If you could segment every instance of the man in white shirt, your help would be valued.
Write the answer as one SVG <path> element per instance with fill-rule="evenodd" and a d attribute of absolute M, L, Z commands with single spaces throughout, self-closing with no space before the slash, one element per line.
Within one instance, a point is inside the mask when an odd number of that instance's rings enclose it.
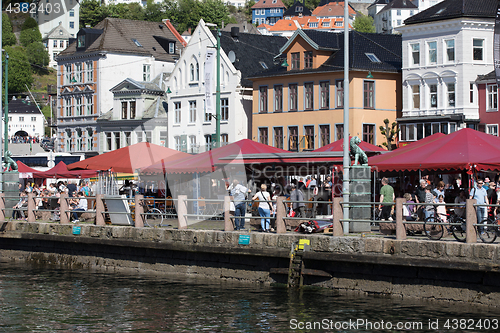
<path fill-rule="evenodd" d="M 78 204 L 72 211 L 73 219 L 73 223 L 77 223 L 79 222 L 78 215 L 77 211 L 86 211 L 88 207 L 87 199 L 85 197 L 83 193 L 84 192 L 79 191 L 77 195 L 79 199 L 78 200 Z"/>

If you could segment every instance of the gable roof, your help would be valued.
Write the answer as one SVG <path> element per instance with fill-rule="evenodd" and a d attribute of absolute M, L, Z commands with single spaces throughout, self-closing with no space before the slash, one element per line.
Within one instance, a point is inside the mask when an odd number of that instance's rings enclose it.
<path fill-rule="evenodd" d="M 281 0 L 261 0 L 251 7 L 252 9 L 271 8 L 286 8 L 286 7 Z"/>
<path fill-rule="evenodd" d="M 368 6 L 368 8 L 369 8 L 373 6 L 381 5 L 385 6 L 386 5 L 390 2 L 392 1 L 390 0 L 375 0 L 373 3 Z"/>
<path fill-rule="evenodd" d="M 305 6 L 305 0 L 303 4 L 300 0 L 296 0 L 294 4 L 284 12 L 284 16 L 295 16 L 300 14 L 304 16 L 308 16 L 311 15 L 311 10 Z M 298 11 L 297 12 L 297 8 L 302 10 Z"/>
<path fill-rule="evenodd" d="M 184 44 L 169 29 L 165 24 L 157 22 L 151 22 L 112 18 L 107 18 L 96 25 L 94 29 L 83 28 L 81 31 L 100 34 L 99 37 L 84 50 L 77 50 L 75 41 L 69 47 L 58 55 L 58 60 L 67 56 L 71 56 L 102 51 L 150 56 L 158 60 L 163 61 L 173 62 L 178 59 Z M 176 50 L 175 54 L 169 54 L 161 44 L 162 40 L 176 42 Z M 137 40 L 141 46 L 137 45 L 133 40 Z M 182 38 L 179 34 L 181 40 Z"/>
<path fill-rule="evenodd" d="M 322 17 L 330 17 L 334 16 L 337 17 L 339 16 L 343 18 L 344 16 L 344 2 L 331 2 L 322 6 L 319 6 L 313 10 L 312 14 L 313 16 Z M 349 5 L 349 15 L 355 15 L 356 13 L 354 9 Z"/>
<path fill-rule="evenodd" d="M 284 37 L 259 35 L 246 33 L 239 33 L 238 37 L 233 38 L 230 32 L 221 31 L 220 41 L 222 50 L 227 54 L 231 51 L 235 52 L 236 59 L 233 64 L 235 68 L 241 72 L 242 76 L 241 85 L 248 87 L 252 87 L 252 82 L 246 79 L 247 76 L 265 69 L 261 63 L 264 63 L 267 68 L 273 67 L 274 56 L 279 53 L 282 46 L 288 40 Z M 217 32 L 216 30 L 211 30 L 215 37 Z"/>
<path fill-rule="evenodd" d="M 50 39 L 62 39 L 66 40 L 70 38 L 71 34 L 62 26 L 62 22 L 60 22 L 58 26 L 55 27 L 47 33 L 47 34 L 43 39 L 43 40 Z"/>
<path fill-rule="evenodd" d="M 18 100 L 12 100 L 8 102 L 8 110 L 9 114 L 13 113 L 20 114 L 33 114 L 31 115 L 41 114 L 40 110 L 39 110 L 35 104 L 29 101 L 17 99 Z"/>
<path fill-rule="evenodd" d="M 479 18 L 488 18 L 495 19 L 498 2 L 497 0 L 445 0 L 419 13 L 410 17 L 403 22 L 406 25 L 450 19 L 462 17 Z"/>
<path fill-rule="evenodd" d="M 418 9 L 418 7 L 409 0 L 392 0 L 392 1 L 388 3 L 385 7 L 382 8 L 380 12 L 393 9 Z"/>

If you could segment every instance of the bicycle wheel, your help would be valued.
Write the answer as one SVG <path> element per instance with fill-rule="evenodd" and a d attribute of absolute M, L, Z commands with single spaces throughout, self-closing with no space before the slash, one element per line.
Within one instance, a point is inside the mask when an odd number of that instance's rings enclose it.
<path fill-rule="evenodd" d="M 145 225 L 149 227 L 158 227 L 162 225 L 163 218 L 163 214 L 160 209 L 154 208 L 149 210 L 145 217 L 144 222 L 145 220 Z"/>
<path fill-rule="evenodd" d="M 460 242 L 465 242 L 466 240 L 466 224 L 464 220 L 460 218 L 454 218 L 456 219 L 452 219 L 451 223 L 461 223 L 461 225 L 460 226 L 452 225 L 451 228 L 452 233 L 455 239 Z"/>
<path fill-rule="evenodd" d="M 481 227 L 483 226 L 477 226 L 477 232 L 481 240 L 485 243 L 492 243 L 496 240 L 497 236 L 497 228 L 499 227 L 493 226 L 487 226 Z M 489 219 L 486 219 L 482 221 L 482 224 L 492 224 L 495 222 Z"/>
<path fill-rule="evenodd" d="M 444 231 L 443 225 L 432 224 L 435 223 L 441 223 L 442 221 L 438 218 L 430 216 L 431 217 L 426 218 L 424 222 L 424 231 L 426 235 L 429 239 L 436 240 L 438 240 L 442 238 Z"/>

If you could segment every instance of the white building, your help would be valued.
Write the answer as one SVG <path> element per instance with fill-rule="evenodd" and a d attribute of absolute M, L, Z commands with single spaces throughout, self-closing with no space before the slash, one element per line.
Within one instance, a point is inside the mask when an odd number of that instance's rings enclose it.
<path fill-rule="evenodd" d="M 57 68 L 57 63 L 56 58 L 58 54 L 69 46 L 69 38 L 71 38 L 70 34 L 65 30 L 61 21 L 60 24 L 51 31 L 44 37 L 42 41 L 49 55 L 49 67 Z"/>
<path fill-rule="evenodd" d="M 395 33 L 394 29 L 403 25 L 404 20 L 418 13 L 419 11 L 418 7 L 409 0 L 378 0 L 368 7 L 368 15 L 374 18 L 374 24 L 376 29 L 376 33 Z"/>
<path fill-rule="evenodd" d="M 52 30 L 60 25 L 70 34 L 70 37 L 74 38 L 79 30 L 79 17 L 80 5 L 78 0 L 66 0 L 61 2 L 43 1 L 37 2 L 40 9 L 42 5 L 45 6 L 45 11 L 37 10 L 30 14 L 37 22 L 42 38 L 45 39 Z M 56 3 L 64 7 L 62 8 L 56 7 Z"/>
<path fill-rule="evenodd" d="M 33 104 L 28 96 L 25 100 L 18 100 L 14 97 L 8 104 L 8 134 L 9 138 L 13 136 L 23 136 L 40 137 L 44 136 L 45 123 L 45 119 L 43 115 L 34 102 Z"/>
<path fill-rule="evenodd" d="M 401 129 L 400 142 L 414 141 L 438 132 L 449 133 L 464 127 L 476 128 L 479 120 L 476 80 L 478 75 L 490 73 L 493 68 L 493 37 L 497 0 L 444 0 L 444 1 L 406 20 L 405 25 L 397 29 L 402 34 L 403 44 L 403 115 L 398 121 Z M 463 9 L 458 13 L 455 7 L 458 1 Z"/>

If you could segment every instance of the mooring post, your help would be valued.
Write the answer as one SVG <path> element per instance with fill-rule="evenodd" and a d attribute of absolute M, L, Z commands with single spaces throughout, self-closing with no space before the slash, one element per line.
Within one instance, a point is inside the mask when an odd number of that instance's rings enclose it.
<path fill-rule="evenodd" d="M 284 219 L 286 215 L 286 211 L 285 207 L 284 202 L 286 198 L 283 196 L 279 196 L 278 198 L 277 196 L 276 210 L 276 214 L 275 218 L 276 224 L 276 232 L 279 233 L 286 233 L 286 225 Z"/>
<path fill-rule="evenodd" d="M 101 194 L 97 194 L 96 197 L 96 225 L 100 225 L 103 226 L 105 225 L 104 214 L 105 209 L 104 208 L 103 195 Z"/>
<path fill-rule="evenodd" d="M 178 229 L 187 229 L 187 216 L 185 216 L 187 213 L 187 195 L 179 195 L 178 198 L 178 205 L 177 209 L 178 217 Z"/>
<path fill-rule="evenodd" d="M 230 207 L 231 197 L 229 196 L 225 196 L 224 199 L 223 207 L 224 209 L 224 230 L 227 231 L 233 231 L 234 229 L 230 214 Z"/>
<path fill-rule="evenodd" d="M 5 195 L 4 193 L 0 193 L 0 222 L 4 222 L 6 219 L 5 201 Z"/>
<path fill-rule="evenodd" d="M 141 228 L 144 227 L 144 214 L 143 216 L 144 211 L 143 206 L 143 202 L 144 196 L 141 194 L 136 194 L 135 197 L 135 227 Z"/>
<path fill-rule="evenodd" d="M 480 208 L 478 207 L 474 208 L 474 204 L 476 204 L 476 199 L 467 199 L 466 202 L 466 243 L 476 243 L 477 241 L 476 229 L 474 225 L 478 223 L 477 218 L 476 212 L 476 208 Z"/>
<path fill-rule="evenodd" d="M 343 225 L 340 221 L 343 216 L 343 211 L 341 203 L 343 202 L 343 198 L 339 197 L 334 197 L 333 200 L 333 236 L 343 236 L 344 234 L 343 229 Z"/>
<path fill-rule="evenodd" d="M 36 221 L 35 214 L 34 209 L 35 211 L 35 205 L 34 194 L 33 192 L 29 192 L 28 194 L 27 217 L 27 221 L 30 222 L 34 222 Z"/>
<path fill-rule="evenodd" d="M 67 224 L 70 222 L 69 217 L 69 212 L 66 212 L 69 210 L 69 206 L 67 200 L 68 195 L 65 193 L 61 193 L 60 198 L 60 224 Z"/>
<path fill-rule="evenodd" d="M 396 198 L 395 212 L 396 220 L 396 239 L 399 240 L 406 240 L 406 231 L 405 226 L 403 222 L 403 204 L 406 203 L 406 199 L 402 198 Z"/>

